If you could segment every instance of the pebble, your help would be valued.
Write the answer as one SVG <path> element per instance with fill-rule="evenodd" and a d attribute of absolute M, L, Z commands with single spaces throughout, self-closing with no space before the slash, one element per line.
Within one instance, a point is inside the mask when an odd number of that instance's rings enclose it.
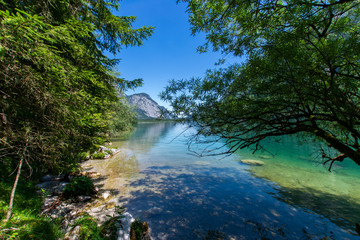
<path fill-rule="evenodd" d="M 102 193 L 102 197 L 104 200 L 108 199 L 111 195 L 112 194 L 108 191 L 106 191 Z"/>
<path fill-rule="evenodd" d="M 77 200 L 81 202 L 86 202 L 91 200 L 91 196 L 90 196 L 81 195 L 77 197 Z"/>

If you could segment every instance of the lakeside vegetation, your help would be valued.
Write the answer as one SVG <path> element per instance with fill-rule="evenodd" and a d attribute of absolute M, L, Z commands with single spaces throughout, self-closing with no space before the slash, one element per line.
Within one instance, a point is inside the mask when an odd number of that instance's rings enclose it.
<path fill-rule="evenodd" d="M 129 106 L 121 99 L 124 91 L 142 85 L 142 79 L 126 80 L 117 75 L 115 68 L 120 60 L 111 58 L 106 53 L 117 54 L 123 47 L 140 46 L 151 36 L 154 27 L 133 28 L 134 16 L 117 16 L 112 13 L 119 9 L 120 1 L 87 1 L 79 0 L 75 1 L 39 0 L 31 1 L 5 0 L 0 2 L 0 162 L 1 186 L 1 238 L 26 239 L 56 239 L 61 235 L 58 223 L 49 223 L 47 218 L 38 216 L 41 208 L 42 196 L 37 196 L 33 182 L 45 173 L 58 174 L 67 174 L 78 171 L 78 165 L 86 152 L 93 151 L 106 140 L 111 132 L 128 131 L 137 122 Z"/>
<path fill-rule="evenodd" d="M 125 130 L 135 124 L 135 118 L 127 105 L 119 100 L 123 90 L 141 85 L 141 79 L 128 81 L 116 76 L 113 70 L 114 66 L 118 63 L 118 59 L 111 59 L 104 54 L 105 51 L 115 54 L 124 46 L 141 46 L 143 40 L 147 39 L 153 31 L 153 27 L 132 28 L 135 17 L 114 16 L 111 11 L 119 8 L 119 1 L 98 1 L 94 2 L 80 1 L 0 1 L 0 14 L 2 35 L 0 39 L 1 53 L 1 117 L 1 137 L 2 165 L 10 169 L 14 169 L 22 157 L 31 164 L 34 173 L 67 171 L 77 162 L 80 153 L 92 149 L 95 145 L 103 143 L 110 130 L 117 131 Z"/>
<path fill-rule="evenodd" d="M 355 0 L 340 1 L 336 0 L 325 1 L 321 0 L 311 1 L 296 0 L 282 1 L 239 1 L 183 0 L 188 6 L 188 12 L 193 34 L 204 33 L 207 41 L 198 50 L 203 53 L 212 50 L 219 51 L 226 55 L 242 57 L 244 61 L 220 68 L 208 71 L 203 78 L 194 78 L 187 80 L 172 80 L 162 94 L 162 99 L 171 103 L 174 116 L 187 116 L 185 121 L 198 129 L 197 139 L 201 139 L 201 135 L 212 136 L 218 143 L 225 139 L 230 149 L 223 148 L 225 153 L 235 153 L 238 149 L 249 148 L 255 151 L 262 148 L 262 143 L 266 138 L 303 133 L 308 141 L 319 141 L 330 147 L 318 149 L 330 171 L 334 162 L 340 162 L 347 159 L 360 165 L 360 48 L 360 2 Z"/>
<path fill-rule="evenodd" d="M 65 234 L 63 227 L 64 216 L 56 219 L 41 214 L 44 199 L 48 193 L 39 194 L 38 189 L 32 182 L 26 181 L 20 181 L 17 188 L 16 195 L 16 199 L 12 216 L 8 221 L 4 222 L 8 208 L 10 195 L 13 182 L 2 180 L 0 183 L 0 192 L 1 196 L 0 201 L 0 239 L 36 239 L 40 240 L 47 239 L 63 239 Z M 123 216 L 124 208 L 116 208 L 113 216 L 108 216 L 106 221 L 101 224 L 96 219 L 85 212 L 73 223 L 73 227 L 79 226 L 78 239 L 117 239 L 117 230 Z M 76 177 L 75 180 L 70 182 L 64 190 L 63 197 L 72 197 L 83 194 L 90 194 L 94 187 L 90 178 L 84 177 Z"/>
<path fill-rule="evenodd" d="M 4 222 L 8 209 L 11 190 L 13 185 L 13 182 L 2 178 L 0 182 L 0 222 L 1 220 L 0 229 L 0 239 L 58 239 L 63 236 L 61 229 L 60 224 L 55 222 L 51 223 L 48 218 L 44 216 L 40 216 L 41 208 L 43 200 L 42 196 L 37 193 L 37 189 L 32 182 L 24 181 L 20 181 L 17 188 L 12 217 L 6 222 Z"/>
<path fill-rule="evenodd" d="M 173 109 L 172 113 L 198 129 L 198 135 L 217 136 L 219 142 L 226 140 L 225 146 L 231 146 L 225 153 L 232 153 L 247 146 L 258 151 L 264 138 L 300 133 L 305 133 L 309 139 L 326 143 L 331 150 L 321 149 L 322 156 L 330 171 L 333 163 L 349 159 L 360 165 L 360 47 L 360 3 L 356 1 L 254 1 L 239 3 L 235 1 L 184 0 L 187 4 L 194 33 L 205 32 L 208 42 L 198 50 L 204 52 L 211 48 L 224 53 L 246 58 L 245 64 L 235 64 L 227 68 L 209 70 L 203 79 L 195 78 L 188 80 L 171 81 L 169 86 L 162 94 L 162 98 L 170 102 Z M 132 16 L 117 16 L 112 13 L 120 7 L 119 1 L 55 0 L 0 0 L 0 111 L 0 211 L 1 215 L 0 238 L 9 239 L 57 239 L 63 236 L 60 224 L 40 215 L 43 196 L 37 194 L 34 184 L 43 174 L 67 174 L 79 171 L 79 163 L 86 155 L 105 143 L 109 135 L 114 132 L 123 132 L 122 138 L 128 136 L 136 121 L 135 115 L 122 99 L 123 91 L 141 86 L 141 79 L 125 80 L 116 73 L 115 68 L 120 60 L 110 58 L 106 53 L 116 54 L 124 47 L 139 46 L 152 35 L 154 27 L 133 28 L 132 23 L 137 19 Z M 93 218 L 86 216 L 79 221 L 89 233 L 84 234 L 83 239 L 106 238 Z M 94 157 L 106 156 L 100 153 Z"/>

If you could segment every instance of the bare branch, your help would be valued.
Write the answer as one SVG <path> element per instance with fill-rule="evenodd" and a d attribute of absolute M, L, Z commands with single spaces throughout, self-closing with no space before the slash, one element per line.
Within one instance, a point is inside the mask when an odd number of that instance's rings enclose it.
<path fill-rule="evenodd" d="M 323 148 L 321 148 L 322 154 L 322 158 L 327 159 L 327 160 L 323 162 L 323 165 L 327 164 L 329 161 L 330 163 L 328 170 L 330 173 L 334 162 L 342 162 L 347 156 L 345 154 L 341 154 L 336 157 L 332 158 L 328 156 L 325 152 Z"/>

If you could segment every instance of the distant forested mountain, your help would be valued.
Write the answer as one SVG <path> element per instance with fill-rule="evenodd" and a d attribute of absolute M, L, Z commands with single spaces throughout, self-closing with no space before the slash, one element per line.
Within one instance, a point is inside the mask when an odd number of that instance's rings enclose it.
<path fill-rule="evenodd" d="M 148 94 L 144 93 L 137 93 L 139 94 L 134 94 L 126 97 L 131 106 L 133 106 L 135 111 L 138 115 L 137 118 L 140 119 L 172 119 L 172 117 L 168 112 L 167 114 L 167 110 L 165 107 L 161 106 L 151 98 Z"/>

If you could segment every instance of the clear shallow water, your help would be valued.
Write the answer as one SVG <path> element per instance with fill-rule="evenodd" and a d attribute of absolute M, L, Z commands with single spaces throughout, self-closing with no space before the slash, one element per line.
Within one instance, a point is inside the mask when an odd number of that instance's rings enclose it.
<path fill-rule="evenodd" d="M 154 239 L 321 239 L 326 236 L 330 239 L 360 239 L 353 234 L 355 222 L 360 222 L 360 200 L 359 185 L 360 167 L 347 163 L 342 166 L 337 166 L 331 174 L 309 154 L 316 152 L 313 144 L 299 145 L 295 137 L 285 137 L 282 144 L 269 141 L 266 145 L 271 154 L 265 152 L 254 155 L 247 151 L 242 151 L 227 158 L 217 157 L 198 158 L 189 154 L 186 143 L 188 132 L 182 133 L 186 127 L 169 122 L 141 123 L 129 139 L 124 141 L 113 139 L 114 145 L 124 148 L 122 152 L 109 160 L 101 160 L 94 164 L 105 170 L 104 187 L 116 193 L 118 203 L 126 203 L 127 210 L 135 217 L 148 222 Z M 250 166 L 240 163 L 239 159 L 257 159 L 264 162 L 264 166 Z"/>

